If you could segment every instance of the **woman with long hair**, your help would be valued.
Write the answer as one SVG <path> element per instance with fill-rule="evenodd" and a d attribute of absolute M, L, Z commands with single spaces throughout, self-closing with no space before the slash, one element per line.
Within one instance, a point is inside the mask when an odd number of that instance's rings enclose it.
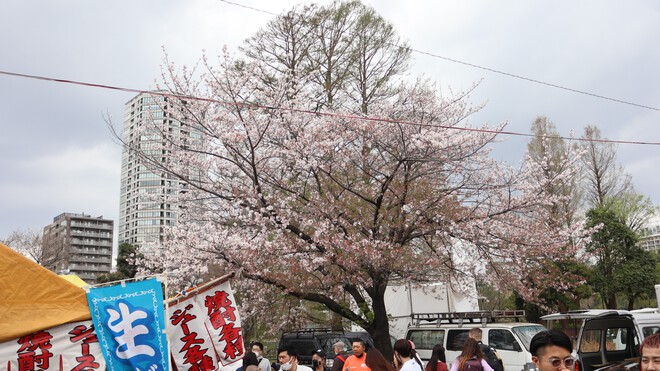
<path fill-rule="evenodd" d="M 395 371 L 394 367 L 387 360 L 380 351 L 375 348 L 370 348 L 366 353 L 366 358 L 365 362 L 367 366 L 373 371 Z"/>
<path fill-rule="evenodd" d="M 441 344 L 436 344 L 433 348 L 432 352 L 431 357 L 428 363 L 427 363 L 425 371 L 448 371 L 446 362 L 445 349 Z"/>
<path fill-rule="evenodd" d="M 242 362 L 242 366 L 237 369 L 237 371 L 257 371 L 258 367 L 259 361 L 255 353 L 248 351 L 250 352 L 246 352 L 243 358 Z"/>
<path fill-rule="evenodd" d="M 395 342 L 393 347 L 394 357 L 394 364 L 397 369 L 401 371 L 422 371 L 423 367 L 416 358 L 413 349 L 412 345 L 410 341 L 406 339 L 400 339 Z"/>
<path fill-rule="evenodd" d="M 453 364 L 452 363 L 451 371 L 494 371 L 483 358 L 483 353 L 480 348 L 479 344 L 475 339 L 467 338 L 464 344 L 462 352 Z"/>

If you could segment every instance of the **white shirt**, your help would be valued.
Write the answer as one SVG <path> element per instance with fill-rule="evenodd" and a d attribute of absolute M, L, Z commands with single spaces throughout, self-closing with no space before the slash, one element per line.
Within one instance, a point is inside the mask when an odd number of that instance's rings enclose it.
<path fill-rule="evenodd" d="M 404 363 L 400 371 L 422 371 L 422 369 L 418 363 L 413 359 L 410 359 Z"/>
<path fill-rule="evenodd" d="M 297 365 L 297 371 L 313 371 L 312 368 L 302 365 Z"/>
<path fill-rule="evenodd" d="M 264 357 L 260 357 L 258 366 L 261 371 L 270 371 L 270 364 L 269 360 Z"/>

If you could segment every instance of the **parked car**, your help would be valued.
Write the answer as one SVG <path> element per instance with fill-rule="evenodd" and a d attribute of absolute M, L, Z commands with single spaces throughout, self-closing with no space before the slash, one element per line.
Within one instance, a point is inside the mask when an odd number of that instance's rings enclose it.
<path fill-rule="evenodd" d="M 334 332 L 329 329 L 306 329 L 283 333 L 280 339 L 279 347 L 292 346 L 296 349 L 299 355 L 298 360 L 300 364 L 311 367 L 312 363 L 312 355 L 315 350 L 322 349 L 326 355 L 326 370 L 331 370 L 335 356 L 332 345 L 339 341 L 344 342 L 350 351 L 350 346 L 351 342 L 345 334 L 341 332 Z"/>
<path fill-rule="evenodd" d="M 582 321 L 577 340 L 575 354 L 578 359 L 578 365 L 576 369 L 580 371 L 593 371 L 604 368 L 616 363 L 624 363 L 632 366 L 639 363 L 639 347 L 644 338 L 660 330 L 660 310 L 652 309 L 632 311 L 618 310 L 581 310 L 550 314 L 540 318 L 547 321 L 560 320 Z"/>
<path fill-rule="evenodd" d="M 546 330 L 544 326 L 535 323 L 515 322 L 493 322 L 497 319 L 521 319 L 524 315 L 524 311 L 494 311 L 490 312 L 459 312 L 416 315 L 416 319 L 408 329 L 406 338 L 415 342 L 417 352 L 424 362 L 429 361 L 434 344 L 442 344 L 445 348 L 449 368 L 460 354 L 470 329 L 477 326 L 482 329 L 482 341 L 496 349 L 503 362 L 505 371 L 525 371 L 535 369 L 529 349 L 530 341 L 536 333 Z"/>

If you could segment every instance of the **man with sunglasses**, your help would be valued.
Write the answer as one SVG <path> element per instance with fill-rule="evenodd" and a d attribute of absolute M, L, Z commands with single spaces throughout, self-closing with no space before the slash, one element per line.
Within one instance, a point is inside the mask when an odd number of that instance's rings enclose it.
<path fill-rule="evenodd" d="M 530 352 L 532 355 L 532 359 L 538 371 L 569 371 L 574 369 L 575 360 L 572 356 L 573 346 L 571 339 L 561 331 L 557 330 L 548 330 L 536 334 L 532 339 L 530 345 Z"/>

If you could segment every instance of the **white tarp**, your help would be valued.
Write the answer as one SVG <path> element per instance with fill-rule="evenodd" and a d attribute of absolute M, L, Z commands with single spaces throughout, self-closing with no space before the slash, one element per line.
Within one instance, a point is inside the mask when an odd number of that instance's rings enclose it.
<path fill-rule="evenodd" d="M 390 335 L 399 338 L 404 338 L 409 324 L 411 323 L 413 314 L 428 313 L 451 312 L 466 312 L 479 310 L 476 292 L 476 288 L 473 281 L 471 287 L 462 293 L 457 292 L 448 287 L 447 283 L 439 283 L 420 285 L 396 285 L 388 286 L 385 293 L 385 304 L 390 321 Z M 462 287 L 467 288 L 464 284 Z"/>

